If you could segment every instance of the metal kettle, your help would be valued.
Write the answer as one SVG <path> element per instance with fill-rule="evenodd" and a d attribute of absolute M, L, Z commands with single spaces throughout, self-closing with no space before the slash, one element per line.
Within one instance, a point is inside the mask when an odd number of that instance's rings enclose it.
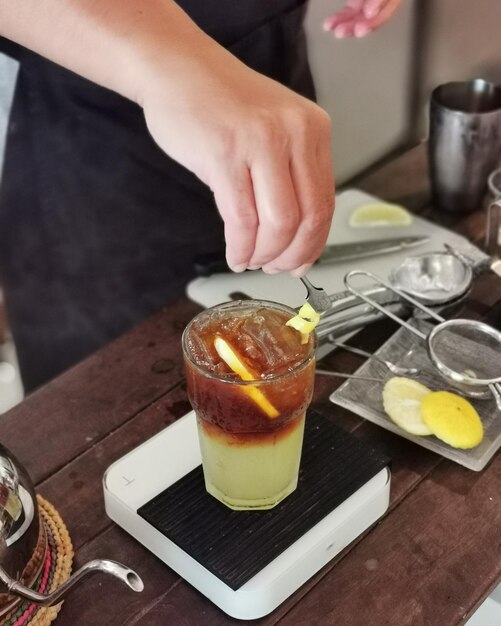
<path fill-rule="evenodd" d="M 109 574 L 119 579 L 136 592 L 142 591 L 144 587 L 142 580 L 133 570 L 117 562 L 109 560 L 93 560 L 84 565 L 54 591 L 46 595 L 41 594 L 32 589 L 43 567 L 47 546 L 47 533 L 44 521 L 40 516 L 36 497 L 33 485 L 25 469 L 5 447 L 0 444 L 0 616 L 10 611 L 15 606 L 25 600 L 44 606 L 50 606 L 61 601 L 64 597 L 85 575 L 98 572 Z"/>

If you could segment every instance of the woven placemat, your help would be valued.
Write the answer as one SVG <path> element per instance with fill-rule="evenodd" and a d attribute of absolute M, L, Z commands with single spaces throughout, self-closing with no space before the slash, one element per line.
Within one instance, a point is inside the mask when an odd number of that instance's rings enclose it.
<path fill-rule="evenodd" d="M 47 535 L 47 548 L 43 566 L 40 574 L 33 587 L 35 591 L 45 594 L 53 591 L 70 577 L 74 553 L 70 537 L 66 527 L 57 510 L 45 499 L 38 494 L 37 498 L 41 520 L 45 524 Z M 47 626 L 54 621 L 63 603 L 51 607 L 41 607 L 28 601 L 24 601 L 16 607 L 0 622 L 1 626 Z"/>

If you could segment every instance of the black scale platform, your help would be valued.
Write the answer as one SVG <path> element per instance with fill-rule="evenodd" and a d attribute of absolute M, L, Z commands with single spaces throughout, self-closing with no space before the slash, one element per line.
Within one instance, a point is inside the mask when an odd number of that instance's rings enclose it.
<path fill-rule="evenodd" d="M 265 511 L 233 511 L 206 493 L 201 465 L 140 508 L 138 514 L 232 589 L 237 590 L 334 509 L 389 464 L 389 458 L 368 446 L 315 411 L 309 410 L 306 422 L 301 466 L 297 490 L 273 509 Z"/>

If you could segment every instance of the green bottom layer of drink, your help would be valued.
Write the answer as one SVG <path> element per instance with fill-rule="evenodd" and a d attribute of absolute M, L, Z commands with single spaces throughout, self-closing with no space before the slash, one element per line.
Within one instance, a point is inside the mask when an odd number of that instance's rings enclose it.
<path fill-rule="evenodd" d="M 252 435 L 246 440 L 245 434 L 237 436 L 225 432 L 212 424 L 207 427 L 203 421 L 199 419 L 198 431 L 203 464 L 206 488 L 208 492 L 229 507 L 236 510 L 255 510 L 272 508 L 295 490 L 297 485 L 305 421 L 304 415 L 282 429 L 257 439 Z"/>

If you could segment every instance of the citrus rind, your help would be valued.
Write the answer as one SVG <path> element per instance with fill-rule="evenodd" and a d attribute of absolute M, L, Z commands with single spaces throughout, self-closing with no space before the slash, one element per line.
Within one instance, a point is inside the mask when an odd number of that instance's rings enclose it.
<path fill-rule="evenodd" d="M 415 380 L 403 377 L 393 377 L 386 382 L 383 391 L 383 404 L 385 411 L 393 422 L 405 431 L 412 435 L 425 436 L 431 435 L 432 431 L 422 419 L 421 410 L 422 401 L 426 396 L 430 394 L 430 389 Z"/>
<path fill-rule="evenodd" d="M 423 420 L 436 437 L 455 448 L 464 449 L 473 448 L 480 444 L 483 438 L 483 426 L 479 415 L 475 408 L 464 398 L 448 391 L 438 391 L 431 393 L 423 399 L 421 409 Z"/>
<path fill-rule="evenodd" d="M 351 214 L 349 223 L 351 227 L 374 227 L 397 226 L 406 226 L 412 224 L 412 215 L 402 206 L 395 204 L 380 202 L 363 204 L 356 208 Z"/>
<path fill-rule="evenodd" d="M 214 340 L 214 346 L 219 356 L 233 372 L 237 374 L 243 381 L 259 380 L 258 374 L 246 365 L 234 347 L 221 336 L 216 336 Z M 239 387 L 245 395 L 246 395 L 271 419 L 277 418 L 280 413 L 257 386 L 249 385 Z"/>
<path fill-rule="evenodd" d="M 310 334 L 314 331 L 320 319 L 320 314 L 316 312 L 310 304 L 307 301 L 299 310 L 297 315 L 286 322 L 286 325 L 291 327 L 298 331 L 301 335 L 301 344 L 305 344 L 308 343 Z"/>

